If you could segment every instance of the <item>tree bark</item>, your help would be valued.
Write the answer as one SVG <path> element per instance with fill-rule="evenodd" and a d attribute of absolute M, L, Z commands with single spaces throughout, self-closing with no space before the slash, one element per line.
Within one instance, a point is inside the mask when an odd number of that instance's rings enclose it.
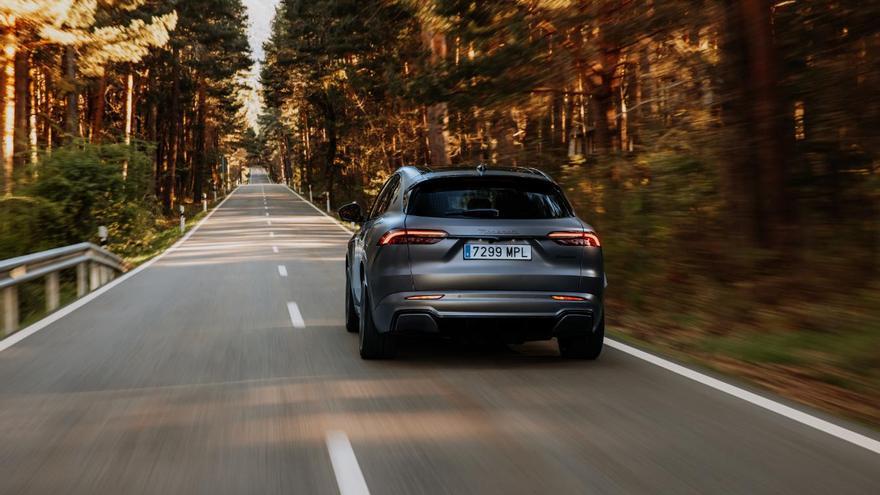
<path fill-rule="evenodd" d="M 14 120 L 16 103 L 15 98 L 15 53 L 18 47 L 15 32 L 15 26 L 14 21 L 4 26 L 3 49 L 6 56 L 3 61 L 2 82 L 2 116 L 2 140 L 0 144 L 2 148 L 2 153 L 4 184 L 4 191 L 5 195 L 11 195 L 13 191 L 14 153 Z"/>
<path fill-rule="evenodd" d="M 76 73 L 76 55 L 75 48 L 71 46 L 64 47 L 63 61 L 65 78 L 69 87 L 66 100 L 67 101 L 66 114 L 66 129 L 68 141 L 80 137 L 79 124 L 79 109 Z"/>
<path fill-rule="evenodd" d="M 163 200 L 166 211 L 170 212 L 174 205 L 175 199 L 175 187 L 176 183 L 178 150 L 178 125 L 180 110 L 179 106 L 180 94 L 180 74 L 179 51 L 177 47 L 172 48 L 172 92 L 170 106 L 170 114 L 168 117 L 169 126 L 168 147 L 168 167 L 165 173 L 165 185 L 163 193 Z"/>
<path fill-rule="evenodd" d="M 447 106 L 445 102 L 430 104 L 426 111 L 428 145 L 431 165 L 437 167 L 449 167 L 450 161 L 448 146 L 449 137 L 448 126 L 449 122 Z M 436 65 L 447 57 L 447 42 L 444 34 L 435 32 L 423 27 L 422 34 L 422 40 L 425 46 L 430 51 L 429 64 Z"/>
<path fill-rule="evenodd" d="M 775 47 L 771 14 L 771 2 L 767 0 L 739 0 L 742 18 L 746 20 L 742 25 L 749 65 L 749 115 L 754 146 L 758 165 L 759 207 L 759 239 L 766 247 L 779 249 L 785 245 L 792 212 L 787 187 L 787 167 L 784 150 L 788 134 L 783 132 L 784 119 L 779 97 Z"/>
<path fill-rule="evenodd" d="M 197 91 L 197 112 L 195 153 L 193 163 L 194 172 L 193 195 L 193 200 L 197 202 L 201 200 L 201 195 L 203 191 L 204 173 L 206 167 L 207 153 L 207 114 L 206 85 L 204 79 L 200 78 L 198 82 Z"/>
<path fill-rule="evenodd" d="M 28 129 L 29 121 L 29 78 L 30 72 L 29 53 L 21 48 L 16 52 L 14 61 L 15 79 L 14 85 L 15 97 L 14 134 L 14 164 L 16 169 L 20 169 L 26 163 L 29 135 Z"/>
<path fill-rule="evenodd" d="M 124 125 L 124 142 L 127 148 L 127 153 L 130 153 L 133 111 L 133 87 L 134 83 L 133 74 L 130 70 L 126 77 L 126 84 L 125 89 L 126 97 L 125 102 Z M 123 165 L 123 169 L 122 173 L 123 181 L 127 181 L 129 160 L 126 160 Z"/>
<path fill-rule="evenodd" d="M 92 117 L 91 130 L 91 142 L 98 145 L 102 139 L 106 91 L 107 87 L 106 80 L 106 75 L 102 74 L 98 79 L 94 96 Z"/>

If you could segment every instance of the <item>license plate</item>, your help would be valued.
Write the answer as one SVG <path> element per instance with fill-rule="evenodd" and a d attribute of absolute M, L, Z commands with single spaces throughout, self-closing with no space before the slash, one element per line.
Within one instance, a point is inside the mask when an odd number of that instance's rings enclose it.
<path fill-rule="evenodd" d="M 465 244 L 464 249 L 464 259 L 469 260 L 532 260 L 531 246 L 522 244 Z"/>

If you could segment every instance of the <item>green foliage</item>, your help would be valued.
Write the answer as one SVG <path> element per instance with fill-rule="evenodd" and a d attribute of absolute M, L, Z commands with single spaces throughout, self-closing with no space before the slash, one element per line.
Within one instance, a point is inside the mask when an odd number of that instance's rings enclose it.
<path fill-rule="evenodd" d="M 65 217 L 58 206 L 52 202 L 43 198 L 15 196 L 0 199 L 0 260 L 63 245 L 66 237 Z"/>
<path fill-rule="evenodd" d="M 9 257 L 85 241 L 96 242 L 98 225 L 108 226 L 111 245 L 120 248 L 137 244 L 144 234 L 155 227 L 157 209 L 151 191 L 151 160 L 147 152 L 119 144 L 95 145 L 77 143 L 60 148 L 44 156 L 35 168 L 37 175 L 31 182 L 20 188 L 21 196 L 0 199 L 0 257 Z M 122 176 L 124 168 L 129 172 L 125 181 Z"/>

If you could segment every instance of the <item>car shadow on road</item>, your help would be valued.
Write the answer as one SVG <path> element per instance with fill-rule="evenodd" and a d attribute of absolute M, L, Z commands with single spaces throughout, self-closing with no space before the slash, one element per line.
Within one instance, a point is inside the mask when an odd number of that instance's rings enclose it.
<path fill-rule="evenodd" d="M 404 364 L 408 366 L 431 367 L 441 366 L 451 368 L 491 369 L 532 367 L 557 368 L 565 368 L 589 366 L 594 362 L 560 358 L 555 340 L 532 342 L 521 344 L 505 344 L 495 341 L 476 341 L 470 342 L 431 336 L 399 336 L 396 343 L 398 352 L 396 358 L 391 362 Z"/>

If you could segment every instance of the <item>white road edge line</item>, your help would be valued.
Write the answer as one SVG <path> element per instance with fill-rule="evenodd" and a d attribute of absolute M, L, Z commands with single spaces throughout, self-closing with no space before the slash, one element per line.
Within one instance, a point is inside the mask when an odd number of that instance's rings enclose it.
<path fill-rule="evenodd" d="M 320 213 L 326 217 L 330 219 L 338 226 L 349 234 L 355 233 L 350 229 L 345 226 L 334 217 L 330 215 L 312 203 L 308 201 L 293 189 L 286 185 L 285 186 L 286 188 L 300 199 Z"/>
<path fill-rule="evenodd" d="M 113 288 L 149 267 L 168 254 L 174 252 L 196 232 L 230 197 L 237 192 L 240 186 L 238 186 L 218 204 L 201 220 L 180 239 L 164 251 L 130 271 L 62 308 L 48 315 L 42 319 L 16 332 L 0 341 L 0 352 L 5 350 L 78 309 Z"/>
<path fill-rule="evenodd" d="M 277 246 L 273 246 L 272 249 L 274 251 L 272 252 L 277 254 L 279 251 Z"/>
<path fill-rule="evenodd" d="M 369 495 L 369 491 L 350 442 L 346 434 L 341 431 L 327 431 L 326 436 L 326 444 L 336 479 L 340 495 Z"/>
<path fill-rule="evenodd" d="M 277 270 L 278 268 L 279 275 L 282 277 L 287 277 L 288 275 L 288 273 L 285 265 L 278 265 Z"/>
<path fill-rule="evenodd" d="M 804 425 L 818 430 L 842 440 L 880 455 L 880 441 L 874 439 L 802 411 L 696 371 L 615 340 L 606 338 L 605 342 L 610 347 L 704 385 L 740 399 Z M 353 234 L 353 232 L 336 219 L 308 201 L 290 187 L 285 185 L 286 188 L 301 200 L 308 204 L 321 214 L 333 220 L 336 225 L 347 232 Z"/>
<path fill-rule="evenodd" d="M 623 343 L 610 339 L 606 339 L 607 345 L 615 349 L 694 381 L 757 406 L 865 449 L 880 454 L 880 441 L 871 438 L 778 402 L 685 367 Z"/>
<path fill-rule="evenodd" d="M 305 328 L 305 323 L 297 304 L 294 302 L 288 302 L 287 307 L 291 322 L 294 328 Z"/>

